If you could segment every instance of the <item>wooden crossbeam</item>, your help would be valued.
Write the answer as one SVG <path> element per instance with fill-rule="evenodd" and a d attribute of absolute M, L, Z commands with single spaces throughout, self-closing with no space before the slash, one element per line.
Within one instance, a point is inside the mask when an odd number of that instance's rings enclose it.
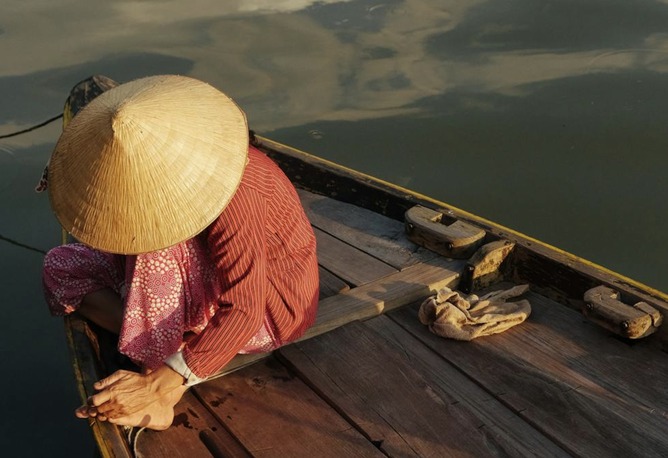
<path fill-rule="evenodd" d="M 426 263 L 416 264 L 377 280 L 324 299 L 320 302 L 316 322 L 300 340 L 311 338 L 337 328 L 353 321 L 364 320 L 380 315 L 394 309 L 416 302 L 432 294 L 444 286 L 452 286 L 458 279 L 464 265 L 462 261 L 447 260 L 443 258 L 438 258 Z M 267 352 L 262 354 L 238 355 L 219 373 L 212 378 L 225 375 L 255 362 L 269 355 Z"/>

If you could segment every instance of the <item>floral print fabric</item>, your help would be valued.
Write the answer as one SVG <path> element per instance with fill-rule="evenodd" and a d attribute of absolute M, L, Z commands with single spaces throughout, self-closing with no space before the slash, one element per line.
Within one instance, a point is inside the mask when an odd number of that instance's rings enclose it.
<path fill-rule="evenodd" d="M 144 368 L 153 370 L 162 365 L 164 359 L 179 350 L 183 345 L 185 336 L 190 333 L 199 334 L 218 310 L 217 299 L 221 293 L 219 274 L 210 258 L 204 237 L 199 236 L 163 250 L 134 256 L 124 256 L 104 253 L 81 244 L 70 244 L 55 248 L 48 253 L 44 262 L 43 278 L 45 294 L 51 313 L 58 316 L 69 314 L 77 309 L 86 295 L 104 288 L 109 288 L 120 295 L 124 304 L 124 319 L 119 338 L 119 351 Z M 249 342 L 241 349 L 240 353 L 268 352 L 280 346 L 270 318 L 266 315 L 263 325 Z"/>

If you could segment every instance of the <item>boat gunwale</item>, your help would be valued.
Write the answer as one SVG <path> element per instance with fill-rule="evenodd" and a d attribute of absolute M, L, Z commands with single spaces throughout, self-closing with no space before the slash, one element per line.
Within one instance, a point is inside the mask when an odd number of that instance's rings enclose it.
<path fill-rule="evenodd" d="M 447 203 L 339 164 L 313 155 L 298 149 L 261 136 L 256 136 L 260 148 L 281 165 L 281 160 L 285 157 L 316 168 L 325 174 L 357 182 L 360 188 L 365 187 L 369 190 L 390 195 L 395 201 L 404 201 L 402 208 L 389 210 L 378 205 L 370 205 L 363 199 L 356 200 L 342 194 L 338 188 L 331 187 L 330 197 L 377 211 L 397 220 L 403 221 L 403 212 L 414 205 L 422 205 L 435 210 L 447 212 L 451 216 L 476 225 L 484 229 L 496 239 L 509 239 L 525 250 L 552 262 L 563 265 L 586 277 L 619 290 L 626 299 L 650 302 L 658 307 L 664 315 L 668 315 L 668 294 L 598 264 L 515 230 L 466 211 Z M 307 185 L 305 189 L 321 194 L 327 186 L 311 187 Z M 293 181 L 302 184 L 305 177 L 301 176 Z M 357 189 L 351 194 L 358 196 L 364 194 Z M 582 301 L 582 298 L 572 297 L 572 301 Z M 290 171 L 285 170 L 290 176 Z"/>
<path fill-rule="evenodd" d="M 64 325 L 68 348 L 73 367 L 77 387 L 82 403 L 86 403 L 89 396 L 93 395 L 92 384 L 97 380 L 91 380 L 91 376 L 102 376 L 99 366 L 96 362 L 98 358 L 91 341 L 86 321 L 78 316 L 69 315 L 64 317 Z M 129 458 L 133 456 L 130 446 L 120 427 L 107 422 L 101 422 L 89 419 L 88 423 L 102 458 L 120 458 L 125 457 Z"/>

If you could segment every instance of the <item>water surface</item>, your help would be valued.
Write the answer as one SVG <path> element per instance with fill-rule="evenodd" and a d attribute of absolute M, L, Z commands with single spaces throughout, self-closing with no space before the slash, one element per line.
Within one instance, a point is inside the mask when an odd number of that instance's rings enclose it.
<path fill-rule="evenodd" d="M 665 172 L 668 168 L 668 113 L 662 96 L 668 84 L 668 3 L 663 1 L 589 0 L 534 1 L 356 0 L 347 1 L 271 0 L 116 1 L 112 2 L 4 0 L 0 26 L 0 135 L 37 123 L 60 112 L 69 89 L 80 80 L 98 72 L 120 81 L 158 73 L 186 74 L 208 81 L 231 95 L 247 112 L 252 127 L 263 135 L 429 195 L 535 237 L 662 290 L 668 290 L 667 222 Z M 41 253 L 0 240 L 0 283 L 7 322 L 0 349 L 4 363 L 1 450 L 19 451 L 22 456 L 90 456 L 92 441 L 84 424 L 71 415 L 78 402 L 60 320 L 49 317 L 40 292 Z M 51 214 L 46 196 L 32 192 L 61 128 L 55 124 L 0 143 L 0 235 L 43 251 L 59 243 L 59 229 Z"/>

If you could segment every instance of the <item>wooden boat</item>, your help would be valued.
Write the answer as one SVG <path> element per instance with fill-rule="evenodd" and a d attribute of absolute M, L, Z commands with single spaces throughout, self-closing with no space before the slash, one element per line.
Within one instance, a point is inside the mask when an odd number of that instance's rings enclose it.
<path fill-rule="evenodd" d="M 296 186 L 317 236 L 321 279 L 321 301 L 317 321 L 304 338 L 271 354 L 238 356 L 224 370 L 225 375 L 192 388 L 177 406 L 173 426 L 162 432 L 144 430 L 128 438 L 123 429 L 105 422 L 92 422 L 91 427 L 102 456 L 186 456 L 311 456 L 668 456 L 668 332 L 659 325 L 668 308 L 667 295 L 529 237 L 443 203 L 260 137 L 258 146 L 281 166 Z M 438 337 L 417 320 L 419 303 L 445 285 L 465 291 L 483 291 L 528 283 L 532 313 L 527 321 L 500 334 L 465 342 Z M 82 399 L 92 394 L 92 383 L 114 369 L 113 338 L 73 315 L 66 319 L 66 330 Z"/>

